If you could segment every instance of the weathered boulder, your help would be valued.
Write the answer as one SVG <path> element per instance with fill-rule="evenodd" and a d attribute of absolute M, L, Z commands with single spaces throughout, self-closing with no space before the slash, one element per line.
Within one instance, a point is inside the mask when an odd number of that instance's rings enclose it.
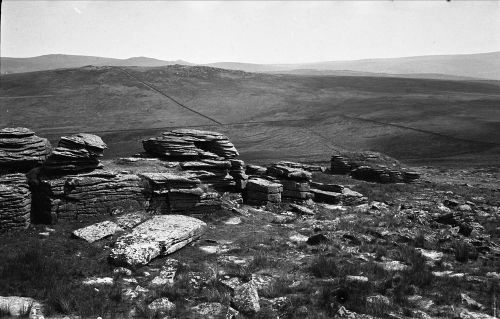
<path fill-rule="evenodd" d="M 89 172 L 101 166 L 98 158 L 103 156 L 103 152 L 107 147 L 106 145 L 99 136 L 91 134 L 80 133 L 75 135 L 61 137 L 57 147 L 50 155 L 44 165 L 44 172 L 49 175 L 58 175 L 71 174 L 83 172 Z"/>
<path fill-rule="evenodd" d="M 242 312 L 247 313 L 256 313 L 260 311 L 259 297 L 258 293 L 257 288 L 253 281 L 250 281 L 239 286 L 235 288 L 234 293 L 233 301 L 237 309 Z"/>
<path fill-rule="evenodd" d="M 72 232 L 73 236 L 83 239 L 90 243 L 97 241 L 104 238 L 112 235 L 120 231 L 124 231 L 118 225 L 110 221 L 104 221 L 78 229 Z"/>
<path fill-rule="evenodd" d="M 144 209 L 148 203 L 148 198 L 145 194 L 142 179 L 134 174 L 122 174 L 111 171 L 103 171 L 77 175 L 59 176 L 39 175 L 37 183 L 33 186 L 33 217 L 40 222 L 53 222 L 58 219 L 76 219 L 101 215 L 109 215 L 125 211 L 134 211 Z"/>
<path fill-rule="evenodd" d="M 19 172 L 26 172 L 31 169 L 42 164 L 45 160 L 51 151 L 51 147 L 50 143 L 47 139 L 36 136 L 34 132 L 26 128 L 18 127 L 14 128 L 5 128 L 0 130 L 0 174 Z"/>
<path fill-rule="evenodd" d="M 164 297 L 156 299 L 149 304 L 148 304 L 147 308 L 151 315 L 154 316 L 164 316 L 175 309 L 176 308 L 175 304 L 171 302 L 168 298 Z"/>
<path fill-rule="evenodd" d="M 201 319 L 232 319 L 236 318 L 239 314 L 236 310 L 228 306 L 226 306 L 216 302 L 206 302 L 197 305 L 191 309 L 192 313 L 192 318 Z"/>
<path fill-rule="evenodd" d="M 216 159 L 220 158 L 227 159 L 237 157 L 239 154 L 234 146 L 225 135 L 217 132 L 205 131 L 190 129 L 180 129 L 162 133 L 162 136 L 149 139 L 143 141 L 143 146 L 146 152 L 152 155 L 168 159 L 192 160 L 201 159 Z"/>
<path fill-rule="evenodd" d="M 314 200 L 318 202 L 330 204 L 357 205 L 366 202 L 367 198 L 360 193 L 352 190 L 348 188 L 341 185 L 333 184 L 326 184 L 322 183 L 312 182 L 311 185 L 311 191 L 314 196 Z"/>
<path fill-rule="evenodd" d="M 11 229 L 24 229 L 28 227 L 30 223 L 31 201 L 31 195 L 26 176 L 20 173 L 14 174 L 0 175 L 0 231 Z"/>
<path fill-rule="evenodd" d="M 260 178 L 252 178 L 248 180 L 246 188 L 244 199 L 246 204 L 253 205 L 264 205 L 269 202 L 274 203 L 281 203 L 281 194 L 283 187 L 281 184 Z"/>
<path fill-rule="evenodd" d="M 149 220 L 137 226 L 131 233 L 120 236 L 111 251 L 110 260 L 114 263 L 135 266 L 144 265 L 153 259 L 161 255 L 167 255 L 174 252 L 200 237 L 205 232 L 207 225 L 202 221 L 188 216 L 180 215 L 161 215 L 159 216 L 154 216 Z"/>

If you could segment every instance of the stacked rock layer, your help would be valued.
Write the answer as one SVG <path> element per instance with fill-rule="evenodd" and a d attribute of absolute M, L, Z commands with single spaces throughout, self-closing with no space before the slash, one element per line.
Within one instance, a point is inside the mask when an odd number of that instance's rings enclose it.
<path fill-rule="evenodd" d="M 120 174 L 113 172 L 103 171 L 84 174 L 63 176 L 64 177 L 40 175 L 33 192 L 33 216 L 37 222 L 53 222 L 58 219 L 78 219 L 100 215 L 109 215 L 137 209 L 144 209 L 147 205 L 147 197 L 145 196 L 141 178 L 133 174 Z"/>
<path fill-rule="evenodd" d="M 159 158 L 172 161 L 180 161 L 181 168 L 189 173 L 196 174 L 199 179 L 204 183 L 211 185 L 217 188 L 224 188 L 230 186 L 241 187 L 246 179 L 246 175 L 242 172 L 244 164 L 232 159 L 239 155 L 236 149 L 226 136 L 220 133 L 216 132 L 186 129 L 180 129 L 162 133 L 162 136 L 148 139 L 143 141 L 143 146 L 147 154 L 159 157 Z"/>
<path fill-rule="evenodd" d="M 76 135 L 61 137 L 57 147 L 48 158 L 44 165 L 44 172 L 51 175 L 58 175 L 71 174 L 83 172 L 89 172 L 100 167 L 99 158 L 103 156 L 103 152 L 107 147 L 100 137 L 92 134 L 80 133 Z"/>
<path fill-rule="evenodd" d="M 144 173 L 139 175 L 143 181 L 143 186 L 150 199 L 149 209 L 156 213 L 167 214 L 172 212 L 187 211 L 196 211 L 196 209 L 213 205 L 220 205 L 218 198 L 214 193 L 207 192 L 197 175 L 184 172 L 164 172 L 160 173 Z"/>
<path fill-rule="evenodd" d="M 47 139 L 36 136 L 34 132 L 26 128 L 16 127 L 18 128 L 5 128 L 0 130 L 0 174 L 20 172 L 26 172 L 31 169 L 42 164 L 52 149 L 49 142 Z"/>
<path fill-rule="evenodd" d="M 409 183 L 414 181 L 419 178 L 419 174 L 415 172 L 402 168 L 389 168 L 383 165 L 365 163 L 351 160 L 340 155 L 333 155 L 331 158 L 331 167 L 330 169 L 333 174 L 350 174 L 353 178 L 370 182 L 387 183 Z"/>
<path fill-rule="evenodd" d="M 274 164 L 267 168 L 267 175 L 271 176 L 278 179 L 283 186 L 283 190 L 282 197 L 289 200 L 296 201 L 303 201 L 308 199 L 312 197 L 310 190 L 310 183 L 312 179 L 312 174 L 309 172 L 299 168 L 295 168 L 278 164 Z"/>
<path fill-rule="evenodd" d="M 281 203 L 281 194 L 283 190 L 283 186 L 281 184 L 274 182 L 261 178 L 250 178 L 247 183 L 244 196 L 245 203 L 251 205 L 265 205 L 269 203 Z"/>
<path fill-rule="evenodd" d="M 31 195 L 25 174 L 18 173 L 16 174 L 9 174 L 0 176 L 0 231 L 11 229 L 23 229 L 28 227 L 30 223 L 31 201 Z"/>
<path fill-rule="evenodd" d="M 187 129 L 181 129 L 162 133 L 162 136 L 149 139 L 143 141 L 143 146 L 146 152 L 165 159 L 182 160 L 211 159 L 216 159 L 220 158 L 227 159 L 233 158 L 239 155 L 236 149 L 226 136 L 220 133 L 216 132 Z"/>

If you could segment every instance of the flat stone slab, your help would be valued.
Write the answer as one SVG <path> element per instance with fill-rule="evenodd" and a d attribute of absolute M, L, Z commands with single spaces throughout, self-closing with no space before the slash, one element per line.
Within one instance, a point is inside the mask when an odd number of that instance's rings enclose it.
<path fill-rule="evenodd" d="M 111 251 L 110 260 L 117 264 L 125 264 L 133 266 L 138 266 L 148 264 L 152 259 L 162 255 L 167 255 L 176 251 L 198 238 L 205 232 L 207 225 L 202 221 L 192 217 L 181 215 L 162 215 L 155 216 L 134 228 L 131 233 L 119 237 Z"/>
<path fill-rule="evenodd" d="M 90 243 L 94 242 L 114 234 L 119 231 L 123 231 L 123 229 L 113 222 L 109 221 L 105 221 L 98 223 L 82 228 L 73 231 L 73 235 L 76 237 L 81 238 L 85 240 Z"/>

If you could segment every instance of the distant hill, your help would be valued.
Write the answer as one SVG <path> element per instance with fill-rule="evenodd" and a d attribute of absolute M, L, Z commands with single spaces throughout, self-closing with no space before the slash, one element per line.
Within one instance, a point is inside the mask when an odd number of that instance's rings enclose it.
<path fill-rule="evenodd" d="M 54 54 L 25 58 L 20 58 L 2 57 L 0 70 L 2 74 L 29 72 L 55 69 L 66 68 L 76 68 L 89 65 L 100 66 L 135 66 L 150 67 L 171 65 L 176 64 L 191 65 L 190 63 L 182 60 L 172 61 L 166 61 L 145 57 L 134 57 L 126 59 L 120 59 L 90 56 Z"/>
<path fill-rule="evenodd" d="M 220 62 L 203 65 L 205 66 L 257 73 L 276 73 L 306 75 L 326 75 L 381 76 L 454 80 L 484 79 L 493 80 L 500 80 L 500 52 L 456 55 L 442 55 L 376 59 L 370 59 L 347 61 L 332 61 L 297 64 L 258 64 L 234 62 Z M 17 73 L 64 68 L 74 68 L 88 65 L 103 66 L 128 66 L 151 67 L 164 66 L 176 64 L 185 65 L 195 65 L 184 60 L 167 61 L 144 57 L 135 57 L 127 59 L 119 59 L 88 56 L 53 54 L 30 58 L 1 58 L 1 74 Z"/>
<path fill-rule="evenodd" d="M 227 69 L 240 70 L 251 72 L 277 73 L 281 72 L 299 74 L 304 74 L 301 70 L 340 71 L 346 71 L 379 73 L 393 75 L 407 75 L 424 74 L 432 78 L 448 76 L 474 78 L 500 80 L 500 52 L 454 55 L 441 55 L 375 59 L 368 59 L 348 61 L 332 61 L 298 64 L 255 64 L 245 63 L 223 62 L 214 63 L 207 65 Z"/>

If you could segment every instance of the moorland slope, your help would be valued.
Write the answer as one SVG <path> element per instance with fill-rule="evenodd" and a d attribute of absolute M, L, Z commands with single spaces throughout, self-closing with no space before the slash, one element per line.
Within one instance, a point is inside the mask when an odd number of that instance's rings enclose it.
<path fill-rule="evenodd" d="M 100 134 L 110 147 L 107 157 L 128 155 L 140 151 L 140 140 L 157 134 L 167 128 L 182 127 L 212 128 L 228 135 L 240 151 L 244 160 L 267 162 L 277 159 L 289 159 L 313 161 L 327 161 L 333 149 L 380 151 L 404 161 L 422 164 L 451 162 L 465 165 L 497 162 L 500 152 L 500 115 L 498 108 L 500 97 L 500 83 L 495 81 L 458 81 L 361 76 L 319 76 L 246 73 L 209 67 L 172 65 L 161 67 L 88 67 L 3 75 L 0 88 L 0 127 L 24 126 L 32 128 L 40 135 L 56 141 L 61 135 L 76 132 L 94 132 Z"/>

